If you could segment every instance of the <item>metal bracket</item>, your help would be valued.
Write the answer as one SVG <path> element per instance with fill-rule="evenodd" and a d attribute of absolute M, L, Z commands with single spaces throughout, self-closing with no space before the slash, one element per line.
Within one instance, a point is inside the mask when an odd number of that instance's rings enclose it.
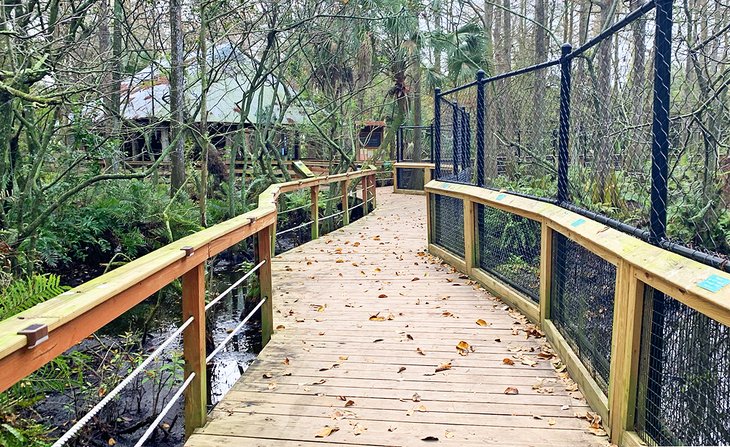
<path fill-rule="evenodd" d="M 32 349 L 36 347 L 40 344 L 48 340 L 48 326 L 45 324 L 33 324 L 16 333 L 19 335 L 25 335 L 27 339 L 27 343 L 26 345 L 27 349 Z"/>
<path fill-rule="evenodd" d="M 189 257 L 193 255 L 195 250 L 194 249 L 192 246 L 185 246 L 181 248 L 181 250 L 185 251 L 186 257 Z"/>

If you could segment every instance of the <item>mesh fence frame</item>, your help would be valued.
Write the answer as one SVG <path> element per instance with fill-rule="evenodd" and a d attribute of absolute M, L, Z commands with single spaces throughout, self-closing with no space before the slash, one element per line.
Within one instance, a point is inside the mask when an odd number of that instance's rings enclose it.
<path fill-rule="evenodd" d="M 432 161 L 433 137 L 432 126 L 405 126 L 400 128 L 397 134 L 397 145 L 399 152 L 397 159 L 401 162 L 427 162 Z"/>
<path fill-rule="evenodd" d="M 554 66 L 490 82 L 485 85 L 485 122 L 484 126 L 485 152 L 484 169 L 485 187 L 508 190 L 545 198 L 554 197 L 557 193 L 557 158 L 559 117 L 560 67 Z"/>
<path fill-rule="evenodd" d="M 616 267 L 612 264 L 561 234 L 554 231 L 553 242 L 553 272 L 550 303 L 550 318 L 602 390 L 607 394 L 610 366 L 616 274 Z"/>
<path fill-rule="evenodd" d="M 476 86 L 472 86 L 453 93 L 446 94 L 439 97 L 440 135 L 440 156 L 438 160 L 437 175 L 438 180 L 467 184 L 475 184 L 476 154 L 477 119 L 476 106 Z"/>
<path fill-rule="evenodd" d="M 397 188 L 401 190 L 417 190 L 422 191 L 424 188 L 425 181 L 423 168 L 414 168 L 394 167 L 397 171 Z"/>
<path fill-rule="evenodd" d="M 465 254 L 464 235 L 464 216 L 463 201 L 452 197 L 435 194 L 431 195 L 433 213 L 432 218 L 432 243 L 451 252 L 459 257 L 463 258 Z"/>
<path fill-rule="evenodd" d="M 478 257 L 477 262 L 480 268 L 500 279 L 526 295 L 535 303 L 539 303 L 540 293 L 541 223 L 508 212 L 486 206 L 481 204 L 477 204 Z"/>
<path fill-rule="evenodd" d="M 643 441 L 653 445 L 730 445 L 730 358 L 727 354 L 730 350 L 730 328 L 646 285 L 645 290 L 635 417 L 635 429 Z"/>

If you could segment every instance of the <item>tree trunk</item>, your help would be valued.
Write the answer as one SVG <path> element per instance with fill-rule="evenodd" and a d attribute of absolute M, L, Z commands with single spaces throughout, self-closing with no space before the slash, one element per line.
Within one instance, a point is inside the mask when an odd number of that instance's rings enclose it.
<path fill-rule="evenodd" d="M 200 112 L 199 129 L 202 144 L 200 145 L 201 155 L 200 181 L 199 204 L 200 221 L 203 227 L 207 227 L 207 198 L 208 176 L 209 140 L 207 120 L 208 111 L 207 102 L 208 79 L 207 48 L 206 38 L 207 36 L 207 23 L 205 6 L 207 0 L 204 0 L 199 3 L 200 7 L 200 18 L 199 45 L 198 64 L 200 88 Z"/>
<path fill-rule="evenodd" d="M 171 55 L 170 86 L 170 138 L 174 143 L 174 147 L 170 153 L 171 167 L 171 197 L 183 186 L 185 180 L 185 163 L 184 148 L 185 144 L 184 131 L 184 119 L 185 115 L 184 104 L 184 60 L 182 17 L 182 7 L 181 0 L 170 0 Z"/>

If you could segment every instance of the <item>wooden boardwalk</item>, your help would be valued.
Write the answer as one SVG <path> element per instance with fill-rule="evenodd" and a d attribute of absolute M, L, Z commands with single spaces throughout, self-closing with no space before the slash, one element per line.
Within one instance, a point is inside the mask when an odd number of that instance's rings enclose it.
<path fill-rule="evenodd" d="M 429 444 L 464 446 L 489 444 L 520 445 L 609 445 L 584 416 L 591 410 L 566 374 L 543 339 L 524 318 L 426 252 L 425 204 L 423 196 L 393 195 L 381 188 L 378 193 L 379 207 L 374 213 L 342 229 L 276 257 L 273 263 L 273 277 L 276 333 L 251 367 L 211 414 L 208 424 L 189 439 L 187 446 L 295 446 L 325 445 L 402 446 Z M 458 354 L 456 345 L 463 341 L 471 347 Z M 437 372 L 439 366 L 451 368 Z"/>

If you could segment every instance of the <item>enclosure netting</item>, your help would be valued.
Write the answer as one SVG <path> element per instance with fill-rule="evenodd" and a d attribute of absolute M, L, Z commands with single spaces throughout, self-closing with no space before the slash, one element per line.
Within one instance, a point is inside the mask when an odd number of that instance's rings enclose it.
<path fill-rule="evenodd" d="M 398 161 L 407 162 L 428 162 L 432 161 L 433 142 L 433 132 L 431 126 L 410 126 L 400 128 L 399 132 L 397 136 L 398 140 L 397 146 L 400 152 L 398 157 Z"/>
<path fill-rule="evenodd" d="M 493 188 L 504 189 L 545 198 L 553 198 L 557 192 L 557 147 L 558 139 L 560 74 L 558 66 L 540 69 L 524 74 L 487 83 L 485 87 L 485 186 Z"/>
<path fill-rule="evenodd" d="M 463 258 L 465 253 L 464 242 L 464 216 L 463 201 L 456 198 L 434 194 L 431 195 L 433 213 L 432 218 L 432 240 L 434 244 L 446 249 L 456 255 Z"/>
<path fill-rule="evenodd" d="M 500 279 L 526 295 L 535 303 L 539 302 L 540 292 L 541 223 L 497 209 L 478 204 L 477 208 L 478 250 L 478 263 L 479 267 Z"/>
<path fill-rule="evenodd" d="M 476 87 L 470 87 L 460 91 L 440 97 L 440 157 L 437 169 L 437 180 L 469 184 L 473 182 L 475 172 L 473 163 L 476 144 Z"/>
<path fill-rule="evenodd" d="M 656 445 L 730 445 L 730 331 L 728 327 L 665 295 L 647 286 L 645 295 L 641 339 L 641 348 L 635 418 L 635 429 L 646 443 Z"/>
<path fill-rule="evenodd" d="M 603 391 L 607 394 L 610 366 L 616 267 L 607 261 L 555 231 L 553 239 L 553 273 L 550 306 L 551 319 L 576 354 Z"/>
<path fill-rule="evenodd" d="M 397 185 L 396 185 L 398 189 L 407 190 L 424 190 L 424 168 L 410 168 L 396 167 Z"/>

